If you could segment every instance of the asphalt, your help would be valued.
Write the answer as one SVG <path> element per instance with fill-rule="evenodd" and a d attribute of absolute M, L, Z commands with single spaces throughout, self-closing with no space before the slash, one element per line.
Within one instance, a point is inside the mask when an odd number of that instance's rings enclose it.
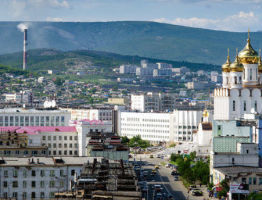
<path fill-rule="evenodd" d="M 151 174 L 152 169 L 154 169 L 156 165 L 160 165 L 160 167 L 157 171 L 157 174 L 154 176 L 149 176 L 148 175 L 146 179 L 140 179 L 140 181 L 147 181 L 147 183 L 149 187 L 148 193 L 144 193 L 144 198 L 150 200 L 154 200 L 154 192 L 153 185 L 159 185 L 163 188 L 162 193 L 164 193 L 168 195 L 172 195 L 174 200 L 199 200 L 208 199 L 208 195 L 205 187 L 202 186 L 201 190 L 203 191 L 204 195 L 205 196 L 195 197 L 197 196 L 192 196 L 184 186 L 181 181 L 174 181 L 174 177 L 171 174 L 172 169 L 161 166 L 161 163 L 166 162 L 164 159 L 156 158 L 156 155 L 154 155 L 154 158 L 150 158 L 149 155 L 142 154 L 138 155 L 135 156 L 136 163 L 138 161 L 142 163 L 143 165 L 142 169 L 145 171 L 148 171 L 148 174 Z"/>

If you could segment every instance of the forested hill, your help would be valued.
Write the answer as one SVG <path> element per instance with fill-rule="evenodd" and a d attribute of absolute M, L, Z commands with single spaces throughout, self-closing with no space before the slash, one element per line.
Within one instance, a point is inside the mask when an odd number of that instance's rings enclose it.
<path fill-rule="evenodd" d="M 231 54 L 232 60 L 235 55 L 235 48 L 242 49 L 246 43 L 247 33 L 241 33 L 218 31 L 203 29 L 186 27 L 174 25 L 151 22 L 123 21 L 118 22 L 29 22 L 28 37 L 28 48 L 33 49 L 44 48 L 61 50 L 65 51 L 78 50 L 93 50 L 111 52 L 123 55 L 137 55 L 137 56 L 176 61 L 187 61 L 197 63 L 202 63 L 223 64 L 226 58 L 227 47 L 231 49 Z M 0 54 L 17 52 L 22 50 L 23 38 L 23 33 L 18 30 L 17 25 L 21 22 L 0 22 Z M 254 48 L 257 49 L 262 47 L 262 32 L 251 33 L 251 41 Z"/>

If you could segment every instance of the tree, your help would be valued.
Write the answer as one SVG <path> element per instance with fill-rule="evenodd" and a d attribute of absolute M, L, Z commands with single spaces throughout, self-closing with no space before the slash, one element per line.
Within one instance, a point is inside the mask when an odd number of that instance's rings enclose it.
<path fill-rule="evenodd" d="M 137 147 L 146 148 L 150 146 L 150 143 L 148 141 L 144 140 L 142 140 L 140 135 L 137 135 L 130 139 L 129 144 L 130 147 Z"/>
<path fill-rule="evenodd" d="M 124 136 L 120 139 L 122 139 L 121 142 L 123 144 L 128 144 L 130 140 L 129 139 L 127 136 Z"/>

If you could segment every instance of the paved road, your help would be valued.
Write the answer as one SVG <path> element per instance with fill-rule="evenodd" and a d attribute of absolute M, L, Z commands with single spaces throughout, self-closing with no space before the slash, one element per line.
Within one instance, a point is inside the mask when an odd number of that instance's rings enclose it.
<path fill-rule="evenodd" d="M 151 185 L 158 184 L 162 185 L 162 186 L 167 194 L 171 194 L 174 198 L 176 200 L 188 200 L 186 199 L 193 200 L 199 200 L 208 199 L 207 197 L 207 193 L 203 188 L 202 191 L 204 192 L 204 196 L 198 197 L 190 195 L 187 190 L 184 186 L 181 181 L 174 181 L 174 177 L 171 174 L 171 169 L 161 166 L 156 176 L 153 178 L 154 180 L 148 182 L 149 186 Z M 149 158 L 149 155 L 136 155 L 135 157 L 137 161 L 146 161 L 144 162 L 148 164 L 143 168 L 147 170 L 152 170 L 156 164 L 160 164 L 162 162 L 168 162 L 164 160 L 157 158 Z M 149 192 L 149 198 L 147 199 L 153 199 L 151 195 L 151 192 Z"/>

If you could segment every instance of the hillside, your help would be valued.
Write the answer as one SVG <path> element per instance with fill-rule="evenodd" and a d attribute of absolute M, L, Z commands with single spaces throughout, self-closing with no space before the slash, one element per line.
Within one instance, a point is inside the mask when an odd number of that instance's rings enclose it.
<path fill-rule="evenodd" d="M 243 49 L 247 37 L 247 33 L 239 33 L 201 29 L 151 22 L 121 21 L 119 22 L 30 22 L 28 32 L 29 48 L 33 49 L 42 48 L 48 48 L 68 51 L 69 50 L 92 50 L 112 52 L 124 55 L 136 55 L 146 57 L 177 61 L 186 61 L 198 63 L 209 63 L 222 65 L 226 58 L 226 49 L 230 47 L 232 56 L 235 54 L 235 48 Z M 0 22 L 0 29 L 1 33 L 0 42 L 1 46 L 0 50 L 0 54 L 17 52 L 22 50 L 23 38 L 23 34 L 17 28 L 18 22 Z M 257 49 L 262 46 L 262 32 L 251 33 L 252 45 Z"/>
<path fill-rule="evenodd" d="M 112 71 L 112 67 L 117 67 L 122 64 L 126 64 L 128 63 L 135 64 L 139 64 L 142 59 L 146 59 L 153 63 L 160 62 L 164 62 L 169 63 L 176 67 L 186 66 L 194 71 L 201 69 L 209 71 L 214 70 L 220 70 L 220 66 L 215 65 L 184 62 L 163 60 L 159 59 L 152 59 L 144 57 L 119 55 L 119 54 L 104 52 L 88 50 L 66 51 L 62 51 L 50 49 L 37 49 L 33 50 L 28 50 L 28 70 L 33 71 L 41 71 L 45 70 L 50 69 L 58 71 L 66 71 L 67 69 L 77 65 L 91 65 L 103 67 L 104 71 Z M 22 52 L 17 52 L 15 53 L 0 55 L 0 63 L 6 65 L 19 69 L 23 68 L 22 67 Z"/>

